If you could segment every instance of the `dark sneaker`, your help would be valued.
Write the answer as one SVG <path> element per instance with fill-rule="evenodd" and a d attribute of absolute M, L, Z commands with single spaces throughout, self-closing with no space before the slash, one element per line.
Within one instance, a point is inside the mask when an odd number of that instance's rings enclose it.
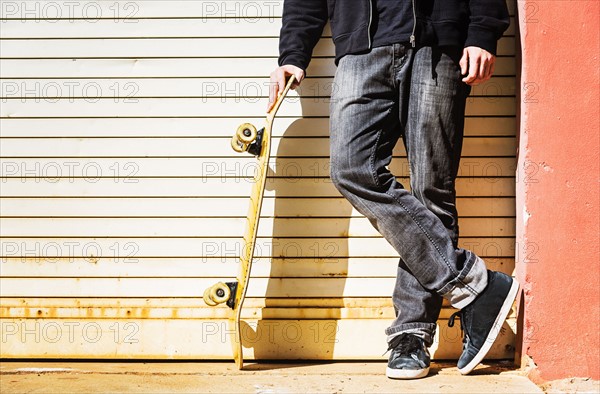
<path fill-rule="evenodd" d="M 458 361 L 458 368 L 461 374 L 465 375 L 471 372 L 483 359 L 496 339 L 518 293 L 519 284 L 509 276 L 500 272 L 488 271 L 488 285 L 484 290 L 473 302 L 451 316 L 448 322 L 449 327 L 453 327 L 455 317 L 459 316 L 463 333 L 463 351 Z"/>
<path fill-rule="evenodd" d="M 412 334 L 400 334 L 392 339 L 387 350 L 392 350 L 389 359 L 386 374 L 388 378 L 397 379 L 415 379 L 425 377 L 429 373 L 430 365 L 430 356 L 422 339 Z"/>

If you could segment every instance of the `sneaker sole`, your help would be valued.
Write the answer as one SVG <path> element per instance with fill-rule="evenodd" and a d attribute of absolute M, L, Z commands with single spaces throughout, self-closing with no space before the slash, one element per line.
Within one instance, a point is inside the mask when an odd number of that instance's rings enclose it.
<path fill-rule="evenodd" d="M 506 297 L 498 315 L 482 347 L 472 360 L 464 368 L 459 368 L 459 372 L 463 375 L 469 374 L 484 358 L 499 335 L 501 328 L 514 302 L 520 287 L 519 283 L 513 279 L 510 290 Z"/>
<path fill-rule="evenodd" d="M 415 370 L 401 369 L 394 369 L 387 367 L 386 372 L 386 377 L 393 379 L 417 379 L 425 377 L 428 375 L 430 368 L 428 367 L 424 369 Z"/>

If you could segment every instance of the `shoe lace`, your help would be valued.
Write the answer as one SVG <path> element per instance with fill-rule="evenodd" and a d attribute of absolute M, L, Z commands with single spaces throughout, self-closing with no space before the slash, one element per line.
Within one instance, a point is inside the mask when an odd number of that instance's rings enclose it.
<path fill-rule="evenodd" d="M 457 318 L 462 319 L 462 311 L 457 311 L 450 316 L 448 320 L 448 327 L 450 327 L 450 328 L 454 327 L 456 317 Z M 461 332 L 462 330 L 462 322 L 461 324 Z"/>
<path fill-rule="evenodd" d="M 469 342 L 469 335 L 468 331 L 465 326 L 467 322 L 465 318 L 465 315 L 461 312 L 463 311 L 457 311 L 450 316 L 448 320 L 448 327 L 453 328 L 455 323 L 455 319 L 458 317 L 460 321 L 460 325 L 461 333 L 463 337 L 462 341 L 463 343 L 463 350 L 466 348 Z"/>
<path fill-rule="evenodd" d="M 388 347 L 386 351 L 382 356 L 389 352 L 389 351 L 393 349 L 397 350 L 399 354 L 404 355 L 408 355 L 421 348 L 422 346 L 419 338 L 413 335 L 409 334 L 402 334 L 395 337 L 389 342 Z"/>

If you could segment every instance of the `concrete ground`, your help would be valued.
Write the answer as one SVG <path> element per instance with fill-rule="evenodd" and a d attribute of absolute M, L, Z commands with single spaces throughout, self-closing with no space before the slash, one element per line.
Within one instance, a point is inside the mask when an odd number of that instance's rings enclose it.
<path fill-rule="evenodd" d="M 471 375 L 461 376 L 453 363 L 433 363 L 429 377 L 420 380 L 406 381 L 390 380 L 385 377 L 385 363 L 377 362 L 277 363 L 248 364 L 247 370 L 238 371 L 232 362 L 85 362 L 77 361 L 43 362 L 0 362 L 0 393 L 7 393 L 236 393 L 446 393 L 539 393 L 543 392 L 525 376 L 524 372 L 512 370 L 508 364 L 498 363 L 481 365 Z"/>

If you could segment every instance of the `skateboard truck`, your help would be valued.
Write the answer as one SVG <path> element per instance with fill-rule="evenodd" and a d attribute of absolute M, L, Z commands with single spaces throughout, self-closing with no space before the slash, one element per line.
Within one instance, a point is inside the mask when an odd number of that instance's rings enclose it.
<path fill-rule="evenodd" d="M 249 123 L 245 123 L 240 125 L 231 140 L 231 146 L 237 153 L 247 152 L 255 156 L 259 157 L 262 151 L 263 139 L 265 129 L 264 128 L 257 130 L 255 126 Z"/>
<path fill-rule="evenodd" d="M 262 143 L 264 131 L 264 127 L 257 131 L 257 133 L 256 140 L 252 143 L 249 146 L 247 152 L 255 156 L 259 156 L 262 150 Z"/>
<path fill-rule="evenodd" d="M 237 290 L 238 284 L 237 280 L 236 282 L 226 282 L 226 284 L 230 289 L 231 295 L 228 300 L 227 299 L 226 305 L 232 309 L 234 309 L 235 305 L 235 295 Z"/>

